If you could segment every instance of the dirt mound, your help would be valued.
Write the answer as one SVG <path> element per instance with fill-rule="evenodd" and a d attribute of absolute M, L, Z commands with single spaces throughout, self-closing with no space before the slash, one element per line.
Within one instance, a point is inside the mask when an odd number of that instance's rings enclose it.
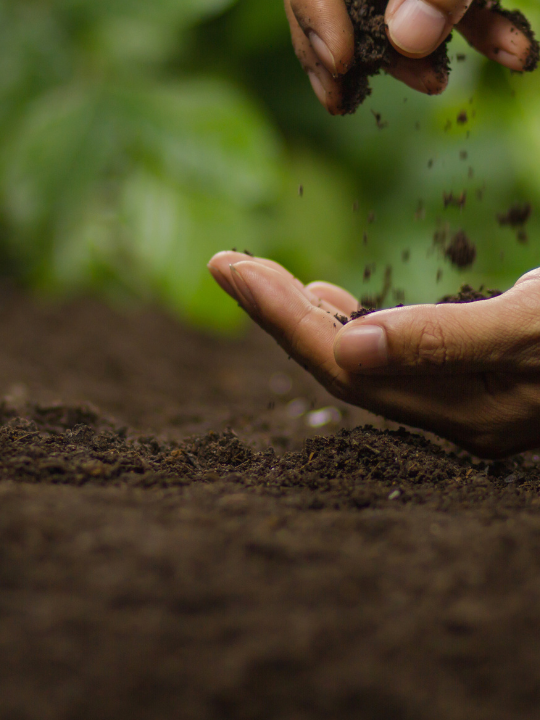
<path fill-rule="evenodd" d="M 535 715 L 540 699 L 540 474 L 536 455 L 521 456 L 499 463 L 475 463 L 461 453 L 450 454 L 417 433 L 364 426 L 359 412 L 332 401 L 259 330 L 240 340 L 212 339 L 186 329 L 154 310 L 114 311 L 88 300 L 56 307 L 4 292 L 0 314 L 0 422 L 0 717 L 29 719 L 169 720 L 308 718 L 450 720 L 525 720 Z M 323 414 L 333 422 L 317 426 Z M 333 402 L 333 414 L 320 410 Z"/>

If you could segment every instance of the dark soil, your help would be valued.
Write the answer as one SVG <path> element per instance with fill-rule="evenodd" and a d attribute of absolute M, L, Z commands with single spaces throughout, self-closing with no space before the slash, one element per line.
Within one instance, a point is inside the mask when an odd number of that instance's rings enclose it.
<path fill-rule="evenodd" d="M 470 267 L 474 262 L 476 258 L 476 246 L 470 240 L 463 230 L 458 230 L 452 237 L 450 241 L 445 247 L 445 255 L 456 268 L 463 269 Z"/>
<path fill-rule="evenodd" d="M 485 289 L 482 285 L 477 291 L 468 284 L 463 284 L 457 294 L 444 296 L 438 303 L 468 303 L 492 298 L 502 294 L 501 290 L 491 289 Z"/>
<path fill-rule="evenodd" d="M 489 299 L 503 294 L 500 290 L 492 289 L 485 289 L 482 285 L 477 291 L 468 284 L 463 284 L 457 294 L 443 296 L 436 304 L 457 303 L 466 303 Z M 357 311 L 353 311 L 349 317 L 337 313 L 335 317 L 342 325 L 346 325 L 351 321 L 377 312 L 383 308 L 361 307 Z M 403 304 L 399 304 L 393 307 L 403 307 Z"/>
<path fill-rule="evenodd" d="M 357 108 L 371 93 L 369 77 L 376 75 L 382 70 L 387 70 L 393 63 L 397 54 L 388 41 L 385 30 L 384 15 L 388 0 L 345 0 L 355 31 L 355 55 L 354 64 L 344 77 L 342 82 L 343 102 L 343 113 L 354 113 Z M 531 41 L 531 47 L 525 67 L 526 71 L 532 71 L 538 66 L 539 46 L 529 23 L 520 11 L 506 11 L 494 0 L 473 0 L 476 4 L 483 7 L 489 4 L 490 9 L 510 19 Z M 429 56 L 434 70 L 442 78 L 446 78 L 449 71 L 449 62 L 447 47 L 450 37 Z M 467 113 L 460 113 L 457 123 L 466 123 Z M 379 116 L 376 124 L 381 128 Z"/>
<path fill-rule="evenodd" d="M 457 207 L 461 210 L 465 207 L 467 198 L 467 191 L 462 191 L 459 195 L 455 195 L 452 191 L 448 193 L 443 192 L 443 204 L 445 209 L 451 206 Z"/>
<path fill-rule="evenodd" d="M 504 213 L 497 214 L 497 219 L 500 226 L 509 226 L 513 228 L 522 228 L 529 219 L 532 212 L 532 207 L 530 203 L 515 203 Z"/>
<path fill-rule="evenodd" d="M 343 113 L 354 113 L 357 108 L 371 92 L 369 85 L 369 78 L 390 67 L 396 56 L 396 52 L 389 43 L 385 32 L 384 14 L 387 4 L 387 0 L 345 0 L 355 29 L 355 57 L 354 64 L 344 77 L 342 82 L 343 104 Z M 448 40 L 430 56 L 436 71 L 442 75 L 446 76 L 448 72 L 449 62 L 446 48 Z M 380 117 L 376 124 L 381 127 Z"/>
<path fill-rule="evenodd" d="M 359 427 L 369 416 L 331 399 L 268 338 L 256 329 L 240 341 L 217 339 L 191 332 L 156 310 L 114 311 L 88 300 L 56 308 L 7 291 L 0 298 L 0 579 L 0 717 L 15 720 L 223 719 L 522 720 L 535 718 L 540 698 L 540 475 L 536 455 L 490 464 L 477 464 L 404 430 L 385 431 L 381 419 L 370 418 L 380 428 Z M 334 406 L 334 423 L 314 430 L 309 410 Z M 291 415 L 291 402 L 305 401 L 308 412 Z"/>

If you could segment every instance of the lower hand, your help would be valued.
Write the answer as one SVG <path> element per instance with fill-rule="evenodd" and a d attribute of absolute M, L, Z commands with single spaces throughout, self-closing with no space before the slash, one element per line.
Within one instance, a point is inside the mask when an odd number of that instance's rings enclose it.
<path fill-rule="evenodd" d="M 483 457 L 499 457 L 540 446 L 540 270 L 534 270 L 520 278 L 512 289 L 495 298 L 467 304 L 419 305 L 381 311 L 341 325 L 334 314 L 349 315 L 358 308 L 357 299 L 341 288 L 321 281 L 305 286 L 277 263 L 235 252 L 222 252 L 212 258 L 209 268 L 217 282 L 294 358 L 307 369 L 336 397 L 396 421 L 434 432 Z"/>
<path fill-rule="evenodd" d="M 389 40 L 397 51 L 394 64 L 387 71 L 415 90 L 430 94 L 438 94 L 446 88 L 447 78 L 434 71 L 427 57 L 444 41 L 454 27 L 481 53 L 514 71 L 524 71 L 530 48 L 530 41 L 511 21 L 486 6 L 482 8 L 468 0 L 389 0 L 385 17 Z M 331 114 L 341 114 L 340 76 L 348 70 L 354 57 L 354 31 L 344 0 L 285 0 L 285 10 L 289 21 L 294 49 L 311 82 L 318 99 Z"/>

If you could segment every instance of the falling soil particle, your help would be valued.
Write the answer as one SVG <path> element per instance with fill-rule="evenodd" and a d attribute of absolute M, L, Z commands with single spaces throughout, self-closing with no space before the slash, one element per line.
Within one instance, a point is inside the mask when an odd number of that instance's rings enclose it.
<path fill-rule="evenodd" d="M 372 110 L 372 114 L 374 115 L 377 127 L 380 130 L 384 129 L 389 126 L 388 125 L 388 121 L 382 121 L 382 117 L 380 113 L 378 113 Z"/>
<path fill-rule="evenodd" d="M 461 152 L 460 150 L 459 156 L 461 160 L 467 160 L 468 158 L 468 154 L 467 150 L 462 150 Z"/>
<path fill-rule="evenodd" d="M 375 220 L 376 218 L 375 213 L 374 211 L 370 211 L 368 214 L 367 220 L 368 224 L 372 224 Z"/>
<path fill-rule="evenodd" d="M 303 197 L 304 191 L 303 185 L 299 185 L 298 191 L 298 195 L 301 197 Z"/>
<path fill-rule="evenodd" d="M 363 279 L 365 282 L 369 280 L 371 276 L 375 269 L 375 265 L 370 263 L 365 266 L 363 273 Z"/>
<path fill-rule="evenodd" d="M 456 55 L 456 59 L 458 62 L 462 62 L 466 60 L 466 54 L 460 53 L 459 53 Z"/>
<path fill-rule="evenodd" d="M 463 230 L 458 230 L 453 236 L 450 242 L 445 248 L 445 255 L 456 268 L 463 269 L 470 267 L 476 258 L 476 246 L 471 242 L 466 234 Z"/>
<path fill-rule="evenodd" d="M 402 251 L 401 258 L 403 262 L 408 262 L 410 258 L 410 250 L 407 249 Z"/>
<path fill-rule="evenodd" d="M 467 195 L 466 191 L 462 191 L 460 195 L 456 195 L 452 192 L 449 193 L 443 192 L 443 203 L 445 209 L 451 206 L 459 207 L 460 210 L 464 208 L 466 203 Z"/>
<path fill-rule="evenodd" d="M 468 116 L 466 111 L 462 110 L 458 115 L 455 121 L 459 124 L 466 124 L 468 121 Z"/>
<path fill-rule="evenodd" d="M 517 237 L 518 242 L 522 244 L 527 244 L 528 242 L 528 234 L 523 230 L 519 230 L 516 237 Z"/>
<path fill-rule="evenodd" d="M 532 207 L 530 203 L 524 203 L 522 204 L 516 203 L 509 208 L 507 212 L 503 213 L 497 215 L 497 219 L 500 226 L 509 226 L 513 228 L 518 228 L 523 226 L 530 218 L 532 211 Z"/>
<path fill-rule="evenodd" d="M 427 167 L 431 169 L 433 166 L 433 161 L 434 163 L 433 159 L 429 159 L 427 165 Z"/>
<path fill-rule="evenodd" d="M 392 288 L 392 268 L 389 264 L 385 269 L 382 289 L 379 293 L 372 295 L 363 295 L 360 300 L 360 305 L 364 308 L 373 308 L 380 309 L 384 304 Z"/>

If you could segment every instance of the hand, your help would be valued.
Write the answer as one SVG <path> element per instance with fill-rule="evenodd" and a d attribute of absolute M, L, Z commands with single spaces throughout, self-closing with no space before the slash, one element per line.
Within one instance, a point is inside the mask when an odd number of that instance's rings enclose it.
<path fill-rule="evenodd" d="M 394 65 L 388 69 L 389 73 L 415 90 L 430 94 L 438 94 L 444 90 L 448 79 L 435 72 L 426 57 L 442 43 L 455 26 L 471 45 L 489 58 L 515 71 L 524 71 L 530 48 L 530 40 L 505 17 L 487 7 L 481 8 L 467 0 L 389 0 L 386 12 L 387 33 L 391 43 L 397 51 Z M 341 99 L 340 78 L 349 68 L 354 56 L 354 31 L 344 0 L 285 0 L 285 9 L 289 21 L 294 49 L 311 82 L 314 91 L 322 105 L 332 114 L 341 114 Z"/>
<path fill-rule="evenodd" d="M 467 304 L 420 305 L 384 310 L 350 322 L 344 326 L 333 316 L 337 313 L 349 316 L 358 306 L 356 299 L 343 289 L 322 281 L 305 286 L 277 263 L 234 252 L 222 252 L 212 258 L 208 267 L 219 285 L 241 304 L 251 317 L 277 340 L 284 349 L 319 380 L 336 397 L 396 421 L 434 432 L 483 457 L 499 457 L 540 446 L 540 270 L 534 270 L 520 278 L 513 288 L 499 297 Z"/>

